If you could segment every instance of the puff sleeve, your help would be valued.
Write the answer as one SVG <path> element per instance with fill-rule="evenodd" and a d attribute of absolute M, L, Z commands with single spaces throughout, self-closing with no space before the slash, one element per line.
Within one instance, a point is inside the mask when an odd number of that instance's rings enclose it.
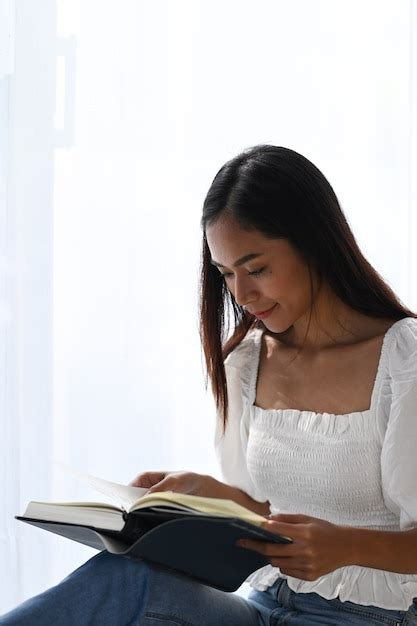
<path fill-rule="evenodd" d="M 240 375 L 239 356 L 231 353 L 225 362 L 225 367 L 229 406 L 228 413 L 228 419 L 225 433 L 223 436 L 223 423 L 219 412 L 217 412 L 214 442 L 215 451 L 220 467 L 223 480 L 228 485 L 239 488 L 256 501 L 263 502 L 267 501 L 255 486 L 248 472 L 246 454 L 248 438 L 247 415 L 249 408 L 242 393 L 242 383 Z"/>
<path fill-rule="evenodd" d="M 400 529 L 405 530 L 417 527 L 417 319 L 407 318 L 399 326 L 393 337 L 388 356 L 388 365 L 391 384 L 391 402 L 388 415 L 388 421 L 382 448 L 381 458 L 382 490 L 385 504 L 399 519 Z"/>

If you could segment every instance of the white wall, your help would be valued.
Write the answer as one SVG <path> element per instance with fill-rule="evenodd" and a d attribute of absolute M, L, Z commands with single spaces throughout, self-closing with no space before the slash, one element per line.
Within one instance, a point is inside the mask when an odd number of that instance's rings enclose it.
<path fill-rule="evenodd" d="M 416 17 L 411 2 L 392 0 L 261 0 L 256 3 L 231 0 L 157 2 L 78 0 L 16 1 L 16 57 L 14 74 L 0 81 L 0 227 L 3 273 L 0 311 L 6 311 L 0 330 L 0 399 L 6 410 L 0 416 L 3 438 L 0 473 L 4 489 L 0 512 L 0 580 L 6 580 L 0 591 L 0 613 L 61 579 L 96 551 L 14 521 L 13 515 L 22 512 L 29 500 L 83 499 L 87 491 L 58 471 L 53 460 L 61 460 L 83 471 L 124 483 L 144 469 L 190 469 L 219 476 L 212 447 L 215 406 L 205 390 L 197 324 L 197 299 L 200 240 L 199 220 L 204 195 L 221 164 L 245 147 L 264 141 L 293 148 L 312 160 L 327 175 L 368 258 L 411 308 L 417 309 L 416 154 Z"/>

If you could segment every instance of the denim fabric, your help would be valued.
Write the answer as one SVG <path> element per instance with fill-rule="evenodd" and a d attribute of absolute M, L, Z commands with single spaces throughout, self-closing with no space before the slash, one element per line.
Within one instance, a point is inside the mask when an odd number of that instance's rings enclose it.
<path fill-rule="evenodd" d="M 176 572 L 169 571 L 156 565 L 113 555 L 103 551 L 88 560 L 58 584 L 27 600 L 0 618 L 0 626 L 225 626 L 273 626 L 278 625 L 299 626 L 348 626 L 382 624 L 393 626 L 417 626 L 417 597 L 408 611 L 394 611 L 331 600 L 326 600 L 317 594 L 298 594 L 289 589 L 285 579 L 279 579 L 265 593 L 252 589 L 247 599 L 235 593 L 223 592 L 196 582 Z"/>
<path fill-rule="evenodd" d="M 252 589 L 248 596 L 248 601 L 258 608 L 263 620 L 261 624 L 265 626 L 283 625 L 288 626 L 360 626 L 370 625 L 406 626 L 417 626 L 417 598 L 414 598 L 412 604 L 407 611 L 390 610 L 372 606 L 366 606 L 348 602 L 343 602 L 338 599 L 328 600 L 316 593 L 296 593 L 289 588 L 285 579 L 280 578 L 270 587 L 264 591 Z M 261 609 L 265 606 L 270 610 L 268 614 Z"/>

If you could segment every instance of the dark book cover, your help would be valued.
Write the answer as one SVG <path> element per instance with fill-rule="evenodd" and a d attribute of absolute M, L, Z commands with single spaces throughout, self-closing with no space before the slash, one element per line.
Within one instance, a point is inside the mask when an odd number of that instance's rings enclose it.
<path fill-rule="evenodd" d="M 33 519 L 21 516 L 14 516 L 19 520 L 92 547 L 98 550 L 107 550 L 112 553 L 139 561 L 144 560 L 172 570 L 205 584 L 223 591 L 232 592 L 239 588 L 250 574 L 260 568 L 269 564 L 268 558 L 255 551 L 236 546 L 235 542 L 241 538 L 250 538 L 262 541 L 282 543 L 292 543 L 289 539 L 235 517 L 223 517 L 188 513 L 188 512 L 149 507 L 128 513 L 123 513 L 125 525 L 122 531 L 109 531 L 89 526 Z"/>

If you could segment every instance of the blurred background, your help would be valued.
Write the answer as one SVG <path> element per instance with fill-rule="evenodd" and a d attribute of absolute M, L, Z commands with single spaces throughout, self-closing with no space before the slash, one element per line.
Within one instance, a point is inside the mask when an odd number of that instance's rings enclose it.
<path fill-rule="evenodd" d="M 30 501 L 101 499 L 63 472 L 57 462 L 125 485 L 142 470 L 191 470 L 220 477 L 213 449 L 215 410 L 210 390 L 204 387 L 205 372 L 198 334 L 198 284 L 201 245 L 200 216 L 204 197 L 218 168 L 240 151 L 257 143 L 271 143 L 296 150 L 311 160 L 330 181 L 364 253 L 407 305 L 417 310 L 417 10 L 415 0 L 47 0 L 0 0 L 0 581 L 0 613 L 56 583 L 97 551 L 14 520 Z"/>

